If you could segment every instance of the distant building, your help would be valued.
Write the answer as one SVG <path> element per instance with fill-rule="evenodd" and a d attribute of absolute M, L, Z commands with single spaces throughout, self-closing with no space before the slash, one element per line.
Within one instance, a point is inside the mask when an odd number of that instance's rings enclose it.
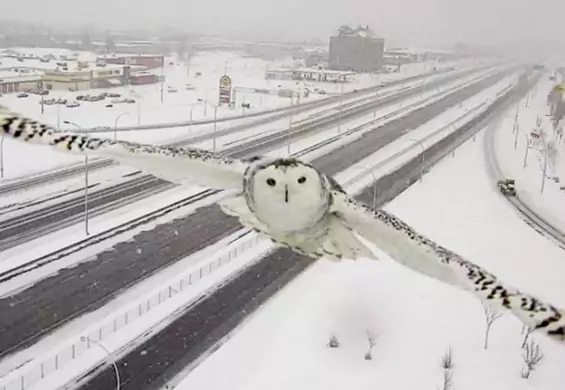
<path fill-rule="evenodd" d="M 320 82 L 341 83 L 348 82 L 351 77 L 355 75 L 355 73 L 350 71 L 341 71 L 312 68 L 302 68 L 288 69 L 285 68 L 281 69 L 271 69 L 266 71 L 265 76 L 266 79 L 291 80 L 299 80 Z"/>
<path fill-rule="evenodd" d="M 118 65 L 132 65 L 143 66 L 149 69 L 158 68 L 164 65 L 164 55 L 141 55 L 126 55 L 108 56 L 98 57 L 96 61 L 99 63 L 102 63 Z"/>
<path fill-rule="evenodd" d="M 345 26 L 341 26 L 337 35 L 330 38 L 329 68 L 333 70 L 348 70 L 358 72 L 372 72 L 381 68 L 384 50 L 384 39 L 377 37 L 373 31 L 367 26 L 361 26 L 355 29 Z"/>
<path fill-rule="evenodd" d="M 63 70 L 58 69 L 54 70 L 46 70 L 42 78 L 45 84 L 45 89 L 67 89 L 71 88 L 77 90 L 85 90 L 95 88 L 103 88 L 119 86 L 123 85 L 123 66 L 112 66 L 99 69 L 85 69 Z"/>

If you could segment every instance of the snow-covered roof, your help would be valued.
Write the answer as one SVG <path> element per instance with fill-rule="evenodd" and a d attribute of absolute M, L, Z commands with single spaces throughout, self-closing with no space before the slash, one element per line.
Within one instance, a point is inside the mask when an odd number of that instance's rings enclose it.
<path fill-rule="evenodd" d="M 30 74 L 22 75 L 15 73 L 10 72 L 10 74 L 7 74 L 7 72 L 0 72 L 0 83 L 24 82 L 27 81 L 38 81 L 42 79 L 42 75 L 34 73 Z"/>
<path fill-rule="evenodd" d="M 344 76 L 353 75 L 357 72 L 347 71 L 331 70 L 327 69 L 307 68 L 274 68 L 272 69 L 268 69 L 267 72 L 280 73 L 288 73 L 301 72 L 305 73 L 314 72 L 330 75 L 339 75 Z"/>
<path fill-rule="evenodd" d="M 396 47 L 398 48 L 389 48 L 385 50 L 385 54 L 390 52 L 397 53 L 403 53 L 408 55 L 412 54 L 413 55 L 429 53 L 441 53 L 448 54 L 452 53 L 451 51 L 439 49 L 431 49 L 419 47 L 400 47 L 402 48 Z"/>
<path fill-rule="evenodd" d="M 344 25 L 339 28 L 338 33 L 339 36 L 355 36 L 365 38 L 380 39 L 372 29 L 370 29 L 368 25 L 361 25 L 355 28 L 351 28 L 349 25 Z"/>

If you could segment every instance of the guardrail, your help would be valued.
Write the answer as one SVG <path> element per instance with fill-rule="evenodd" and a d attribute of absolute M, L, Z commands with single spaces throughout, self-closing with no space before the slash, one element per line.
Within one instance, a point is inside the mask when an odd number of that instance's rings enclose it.
<path fill-rule="evenodd" d="M 188 287 L 192 286 L 215 272 L 255 246 L 263 240 L 259 235 L 250 235 L 236 246 L 226 253 L 192 271 L 177 277 L 156 293 L 152 292 L 121 309 L 114 315 L 105 319 L 100 325 L 96 325 L 83 332 L 52 355 L 40 360 L 35 361 L 21 368 L 6 375 L 4 379 L 0 379 L 0 390 L 25 390 L 36 384 L 48 376 L 63 369 L 67 363 L 72 362 L 79 358 L 94 345 L 139 319 L 144 318 L 156 308 L 182 292 Z"/>

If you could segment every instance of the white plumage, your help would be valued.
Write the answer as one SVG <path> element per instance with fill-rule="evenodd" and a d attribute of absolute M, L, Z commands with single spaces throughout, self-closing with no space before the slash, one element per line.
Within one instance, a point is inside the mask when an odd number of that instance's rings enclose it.
<path fill-rule="evenodd" d="M 372 252 L 355 236 L 354 231 L 387 253 L 395 260 L 407 267 L 441 281 L 464 289 L 492 305 L 509 310 L 527 326 L 544 332 L 555 340 L 565 342 L 565 312 L 532 296 L 505 285 L 490 273 L 420 234 L 395 216 L 382 210 L 374 210 L 350 197 L 334 180 L 308 164 L 295 159 L 273 159 L 264 157 L 242 160 L 220 157 L 208 151 L 194 148 L 171 148 L 94 138 L 70 133 L 58 133 L 50 127 L 2 108 L 0 112 L 0 128 L 5 135 L 29 143 L 50 146 L 62 151 L 109 157 L 167 180 L 179 183 L 192 183 L 212 188 L 238 190 L 237 195 L 219 202 L 223 211 L 230 215 L 237 216 L 243 225 L 269 236 L 276 242 L 302 254 L 314 257 L 326 256 L 334 260 L 345 258 L 354 259 L 361 257 L 375 258 Z"/>

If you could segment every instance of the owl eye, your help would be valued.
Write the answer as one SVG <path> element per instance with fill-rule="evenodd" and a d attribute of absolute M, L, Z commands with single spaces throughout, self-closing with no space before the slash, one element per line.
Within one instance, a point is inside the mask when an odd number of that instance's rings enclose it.
<path fill-rule="evenodd" d="M 266 181 L 267 184 L 272 187 L 276 185 L 276 181 L 274 179 L 270 178 L 269 177 Z"/>
<path fill-rule="evenodd" d="M 296 181 L 300 184 L 301 184 L 305 183 L 306 179 L 307 178 L 303 176 L 301 177 Z"/>

